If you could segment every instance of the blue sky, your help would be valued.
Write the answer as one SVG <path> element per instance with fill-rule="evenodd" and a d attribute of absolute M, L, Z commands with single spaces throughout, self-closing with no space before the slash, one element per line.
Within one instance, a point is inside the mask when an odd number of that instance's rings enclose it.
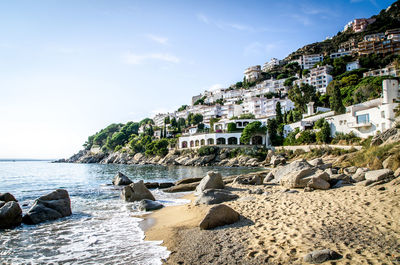
<path fill-rule="evenodd" d="M 155 113 L 176 110 L 181 104 L 188 104 L 192 96 L 206 89 L 228 86 L 242 79 L 243 70 L 250 65 L 261 64 L 273 57 L 282 58 L 306 44 L 322 40 L 337 33 L 352 18 L 368 17 L 389 6 L 393 1 L 358 0 L 320 1 L 283 0 L 277 1 L 159 1 L 86 0 L 72 1 L 5 1 L 0 2 L 0 158 L 56 158 L 69 156 L 78 151 L 88 136 L 113 122 L 137 121 L 145 117 L 152 117 Z"/>

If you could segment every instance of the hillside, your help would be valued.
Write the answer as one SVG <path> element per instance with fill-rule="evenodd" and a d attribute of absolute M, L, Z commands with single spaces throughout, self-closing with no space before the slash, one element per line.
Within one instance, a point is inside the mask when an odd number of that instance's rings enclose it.
<path fill-rule="evenodd" d="M 315 43 L 309 44 L 303 47 L 288 55 L 284 60 L 286 61 L 290 61 L 296 58 L 301 55 L 305 55 L 322 53 L 322 54 L 326 55 L 330 53 L 335 52 L 338 50 L 340 43 L 347 41 L 353 38 L 358 41 L 361 41 L 365 35 L 373 34 L 375 33 L 384 32 L 389 29 L 400 28 L 400 0 L 398 0 L 386 9 L 384 9 L 377 15 L 372 16 L 371 18 L 375 18 L 377 20 L 375 22 L 367 26 L 367 28 L 364 32 L 356 33 L 348 30 L 345 32 L 339 32 L 333 37 L 324 41 Z"/>

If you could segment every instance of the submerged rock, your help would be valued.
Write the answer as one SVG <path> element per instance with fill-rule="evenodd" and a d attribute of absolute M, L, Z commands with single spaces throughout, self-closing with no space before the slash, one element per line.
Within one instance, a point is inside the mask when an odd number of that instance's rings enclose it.
<path fill-rule="evenodd" d="M 6 229 L 15 227 L 21 224 L 22 220 L 22 211 L 19 205 L 16 201 L 9 201 L 7 202 L 1 202 L 0 205 L 0 229 Z"/>
<path fill-rule="evenodd" d="M 133 183 L 125 187 L 122 191 L 121 196 L 125 201 L 130 202 L 139 201 L 144 199 L 148 199 L 154 201 L 155 201 L 155 199 L 151 192 L 148 190 L 144 184 L 143 180 L 141 180 L 136 183 Z"/>
<path fill-rule="evenodd" d="M 70 198 L 67 191 L 63 189 L 58 189 L 52 192 L 37 199 L 36 199 L 34 204 L 23 218 L 23 222 L 27 224 L 35 224 L 68 216 L 72 214 Z"/>
<path fill-rule="evenodd" d="M 150 211 L 160 209 L 164 207 L 164 205 L 156 201 L 151 200 L 147 199 L 143 199 L 145 200 L 141 200 L 138 206 L 138 209 L 141 211 Z"/>
<path fill-rule="evenodd" d="M 132 183 L 132 182 L 127 176 L 120 172 L 118 172 L 114 177 L 112 183 L 115 185 L 128 185 Z"/>
<path fill-rule="evenodd" d="M 210 208 L 208 212 L 204 218 L 199 224 L 200 228 L 201 229 L 205 230 L 214 228 L 220 226 L 234 223 L 239 220 L 240 216 L 237 212 L 228 206 L 223 204 L 219 204 Z"/>

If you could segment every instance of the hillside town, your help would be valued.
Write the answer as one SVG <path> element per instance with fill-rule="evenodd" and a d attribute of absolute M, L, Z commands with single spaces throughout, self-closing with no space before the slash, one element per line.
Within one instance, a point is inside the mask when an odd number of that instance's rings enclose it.
<path fill-rule="evenodd" d="M 297 113 L 297 117 L 285 121 L 280 133 L 283 137 L 287 137 L 291 132 L 298 132 L 314 128 L 314 123 L 323 118 L 329 125 L 331 138 L 338 134 L 352 134 L 357 137 L 365 138 L 376 134 L 394 126 L 395 111 L 397 104 L 399 85 L 398 78 L 400 73 L 399 64 L 400 44 L 400 27 L 382 32 L 370 34 L 364 34 L 361 40 L 353 37 L 339 44 L 339 48 L 332 53 L 302 54 L 291 60 L 273 58 L 262 65 L 250 66 L 244 70 L 243 80 L 228 87 L 205 92 L 192 97 L 190 104 L 184 105 L 173 113 L 160 113 L 153 117 L 155 134 L 158 138 L 175 136 L 179 137 L 178 148 L 194 148 L 206 145 L 241 145 L 240 138 L 242 132 L 246 125 L 256 121 L 260 122 L 262 126 L 267 126 L 269 120 L 277 119 L 277 115 L 287 116 L 291 114 Z M 303 111 L 299 110 L 291 94 L 294 90 L 306 85 L 314 90 L 314 98 L 321 98 L 332 95 L 332 91 L 328 91 L 333 82 L 340 82 L 340 78 L 358 75 L 360 80 L 377 77 L 382 77 L 378 98 L 368 98 L 364 101 L 343 106 L 342 111 L 332 109 L 332 104 L 321 104 L 311 101 L 307 103 Z M 375 22 L 376 18 L 368 19 L 363 18 L 350 21 L 344 28 L 342 33 L 363 34 L 367 27 Z M 269 133 L 265 135 L 255 135 L 248 144 L 272 146 Z M 389 54 L 392 60 L 381 68 L 376 65 L 367 65 L 364 58 L 387 58 Z M 193 115 L 200 117 L 200 121 L 195 123 L 185 122 Z M 176 130 L 176 121 L 182 121 L 180 129 Z M 337 70 L 340 63 L 342 69 Z M 235 125 L 229 128 L 229 124 Z"/>

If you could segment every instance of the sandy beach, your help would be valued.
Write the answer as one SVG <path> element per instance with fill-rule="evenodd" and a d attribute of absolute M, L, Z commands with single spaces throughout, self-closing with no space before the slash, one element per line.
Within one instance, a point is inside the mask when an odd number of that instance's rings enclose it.
<path fill-rule="evenodd" d="M 200 230 L 199 223 L 211 206 L 197 206 L 193 204 L 194 194 L 185 197 L 193 202 L 184 206 L 166 207 L 150 215 L 156 222 L 146 233 L 146 240 L 162 240 L 171 253 L 165 264 L 304 264 L 303 257 L 313 250 L 329 248 L 341 254 L 344 258 L 326 263 L 330 264 L 398 264 L 400 260 L 400 185 L 394 180 L 389 183 L 372 187 L 356 186 L 348 186 L 322 191 L 305 192 L 300 189 L 293 193 L 282 192 L 286 189 L 280 186 L 228 184 L 227 189 L 240 196 L 237 200 L 224 203 L 240 213 L 241 219 L 236 223 L 209 230 Z M 250 194 L 248 190 L 263 189 L 264 193 L 260 195 Z"/>

